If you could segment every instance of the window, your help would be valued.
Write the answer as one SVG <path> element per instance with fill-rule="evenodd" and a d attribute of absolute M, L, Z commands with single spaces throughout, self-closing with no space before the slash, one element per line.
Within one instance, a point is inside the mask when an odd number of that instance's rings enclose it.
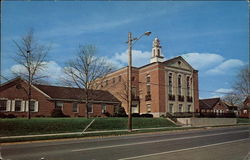
<path fill-rule="evenodd" d="M 30 111 L 33 112 L 35 111 L 35 101 L 30 101 Z"/>
<path fill-rule="evenodd" d="M 115 83 L 115 78 L 113 78 L 112 82 Z"/>
<path fill-rule="evenodd" d="M 73 103 L 72 106 L 72 112 L 78 112 L 78 103 Z"/>
<path fill-rule="evenodd" d="M 191 112 L 191 105 L 188 105 L 187 108 L 187 112 Z"/>
<path fill-rule="evenodd" d="M 15 103 L 15 111 L 21 111 L 21 100 L 16 100 Z"/>
<path fill-rule="evenodd" d="M 92 103 L 88 103 L 88 108 L 87 106 L 88 113 L 93 113 L 93 104 Z"/>
<path fill-rule="evenodd" d="M 7 100 L 0 100 L 0 111 L 6 111 L 7 109 Z"/>
<path fill-rule="evenodd" d="M 177 111 L 182 112 L 182 104 L 179 104 L 179 109 L 178 107 L 179 110 Z"/>
<path fill-rule="evenodd" d="M 150 75 L 147 75 L 146 80 L 147 84 L 151 83 L 150 82 Z"/>
<path fill-rule="evenodd" d="M 181 75 L 179 75 L 178 78 L 178 95 L 182 95 L 181 90 Z"/>
<path fill-rule="evenodd" d="M 147 75 L 146 80 L 146 87 L 147 95 L 150 95 L 151 93 L 150 80 L 151 82 L 150 77 L 150 75 Z"/>
<path fill-rule="evenodd" d="M 132 98 L 136 98 L 136 87 L 132 87 Z"/>
<path fill-rule="evenodd" d="M 151 93 L 150 89 L 150 85 L 147 85 L 147 95 L 150 95 Z"/>
<path fill-rule="evenodd" d="M 151 104 L 147 104 L 147 112 L 150 113 L 151 111 Z"/>
<path fill-rule="evenodd" d="M 169 104 L 169 113 L 173 113 L 173 104 Z"/>
<path fill-rule="evenodd" d="M 131 79 L 131 81 L 135 81 L 135 77 L 133 76 Z"/>
<path fill-rule="evenodd" d="M 190 77 L 188 75 L 187 80 L 187 96 L 190 96 Z"/>
<path fill-rule="evenodd" d="M 121 76 L 120 74 L 118 78 L 119 82 L 121 82 Z"/>
<path fill-rule="evenodd" d="M 102 104 L 102 113 L 106 113 L 107 112 L 106 109 L 106 104 Z"/>
<path fill-rule="evenodd" d="M 169 84 L 168 82 L 169 90 L 169 94 L 172 95 L 173 93 L 173 88 L 172 77 L 172 73 L 169 73 Z"/>
<path fill-rule="evenodd" d="M 61 102 L 56 102 L 56 104 L 55 108 L 58 108 L 62 110 L 63 108 L 63 103 Z"/>

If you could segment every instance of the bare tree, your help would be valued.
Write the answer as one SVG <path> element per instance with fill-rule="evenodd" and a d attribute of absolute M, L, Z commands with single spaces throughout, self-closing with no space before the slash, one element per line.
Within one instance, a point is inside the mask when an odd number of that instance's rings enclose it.
<path fill-rule="evenodd" d="M 241 104 L 243 99 L 242 96 L 240 96 L 234 93 L 230 93 L 225 96 L 221 98 L 230 105 L 233 106 L 239 106 Z"/>
<path fill-rule="evenodd" d="M 38 82 L 44 78 L 46 77 L 42 72 L 46 67 L 45 59 L 47 56 L 50 47 L 44 46 L 40 44 L 36 41 L 34 37 L 33 30 L 31 29 L 27 34 L 22 37 L 20 41 L 14 41 L 15 46 L 17 47 L 17 51 L 15 57 L 12 58 L 19 64 L 19 70 L 14 70 L 13 73 L 18 76 L 19 76 L 28 81 L 28 88 L 27 88 L 20 86 L 18 87 L 24 89 L 27 94 L 28 98 L 28 119 L 32 118 L 31 117 L 31 100 L 32 92 L 31 87 L 33 83 Z"/>
<path fill-rule="evenodd" d="M 236 82 L 233 84 L 233 88 L 235 91 L 237 93 L 241 95 L 243 96 L 241 97 L 245 97 L 249 95 L 250 95 L 250 73 L 249 66 L 245 66 L 245 67 L 241 69 L 236 78 Z"/>
<path fill-rule="evenodd" d="M 79 97 L 81 103 L 85 102 L 86 105 L 85 114 L 87 118 L 89 117 L 88 112 L 88 105 L 89 103 L 92 99 L 94 95 L 96 90 L 100 87 L 105 79 L 106 75 L 113 71 L 114 68 L 112 64 L 108 63 L 107 59 L 98 57 L 96 55 L 96 47 L 92 45 L 80 45 L 79 48 L 76 58 L 68 62 L 67 65 L 64 70 L 67 77 L 64 81 L 68 84 L 72 86 L 74 86 L 80 89 L 81 89 L 83 95 Z"/>

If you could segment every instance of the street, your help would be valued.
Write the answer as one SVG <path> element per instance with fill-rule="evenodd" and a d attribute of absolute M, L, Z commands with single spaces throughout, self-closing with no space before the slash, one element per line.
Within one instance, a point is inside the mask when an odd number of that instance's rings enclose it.
<path fill-rule="evenodd" d="M 249 132 L 249 126 L 240 126 L 242 127 L 218 128 L 204 129 L 200 130 L 184 131 L 164 132 L 143 134 L 123 136 L 118 136 L 102 138 L 76 139 L 61 140 L 45 142 L 37 142 L 18 144 L 6 144 L 1 146 L 1 154 L 4 160 L 39 160 L 43 158 L 47 160 L 130 160 L 134 159 L 139 160 L 160 160 L 164 159 L 171 160 L 208 160 L 213 159 L 224 160 L 238 160 L 247 159 L 247 155 L 250 149 Z"/>

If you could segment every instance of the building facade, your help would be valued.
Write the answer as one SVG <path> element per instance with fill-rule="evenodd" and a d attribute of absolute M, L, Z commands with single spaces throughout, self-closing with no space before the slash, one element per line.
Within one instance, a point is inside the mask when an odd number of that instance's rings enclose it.
<path fill-rule="evenodd" d="M 73 117 L 84 117 L 86 114 L 86 105 L 84 101 L 79 99 L 84 99 L 84 95 L 83 91 L 77 88 L 63 87 L 59 86 L 39 85 L 32 85 L 31 108 L 31 117 L 39 117 L 41 116 L 50 117 L 52 112 L 54 108 L 60 108 L 64 114 Z M 13 114 L 19 117 L 27 117 L 28 113 L 28 100 L 27 95 L 28 83 L 20 78 L 17 78 L 7 82 L 0 87 L 0 112 L 7 114 Z M 107 91 L 101 91 L 96 91 L 96 94 L 92 96 L 88 108 L 88 116 L 93 117 L 104 116 L 105 113 L 114 114 L 116 111 L 117 107 L 119 107 L 120 103 L 114 96 Z"/>
<path fill-rule="evenodd" d="M 168 60 L 164 60 L 164 58 L 161 49 L 160 40 L 156 37 L 153 42 L 152 52 L 152 56 L 150 60 L 150 63 L 141 67 L 132 67 L 132 113 L 149 113 L 154 115 L 154 117 L 159 117 L 167 113 L 184 112 L 198 112 L 199 110 L 198 76 L 198 72 L 180 56 Z M 128 112 L 128 95 L 127 90 L 128 82 L 127 84 L 128 66 L 107 75 L 105 80 L 101 86 L 101 89 L 110 91 L 114 96 L 122 102 L 121 104 Z"/>
<path fill-rule="evenodd" d="M 221 114 L 229 112 L 230 110 L 228 105 L 222 101 L 221 100 L 220 98 L 212 98 L 208 99 L 203 99 L 199 100 L 199 102 L 200 112 L 205 113 L 212 113 Z"/>

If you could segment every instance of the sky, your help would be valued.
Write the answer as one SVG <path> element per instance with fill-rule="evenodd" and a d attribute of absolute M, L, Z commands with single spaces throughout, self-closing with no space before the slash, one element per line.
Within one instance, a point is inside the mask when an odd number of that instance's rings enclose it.
<path fill-rule="evenodd" d="M 159 38 L 161 43 L 162 49 L 165 59 L 169 59 L 177 56 L 181 56 L 196 69 L 199 70 L 199 94 L 200 98 L 208 98 L 226 95 L 219 92 L 227 93 L 232 91 L 232 85 L 236 79 L 237 74 L 241 68 L 249 63 L 249 22 L 248 3 L 245 1 L 104 1 L 100 2 L 82 1 L 76 1 L 72 2 L 66 1 L 5 1 L 2 2 L 1 37 L 1 74 L 7 78 L 13 78 L 12 72 L 22 68 L 13 59 L 17 50 L 12 40 L 19 41 L 32 27 L 38 43 L 52 47 L 46 62 L 47 66 L 46 72 L 50 75 L 50 83 L 55 83 L 63 73 L 66 62 L 75 57 L 79 45 L 86 45 L 91 44 L 97 46 L 97 55 L 105 58 L 119 68 L 127 65 L 127 42 L 128 32 L 131 32 L 133 37 L 138 37 L 146 31 L 150 31 L 153 33 L 148 37 L 144 37 L 137 42 L 133 47 L 133 65 L 139 67 L 149 63 L 151 54 L 152 42 L 155 37 Z"/>

